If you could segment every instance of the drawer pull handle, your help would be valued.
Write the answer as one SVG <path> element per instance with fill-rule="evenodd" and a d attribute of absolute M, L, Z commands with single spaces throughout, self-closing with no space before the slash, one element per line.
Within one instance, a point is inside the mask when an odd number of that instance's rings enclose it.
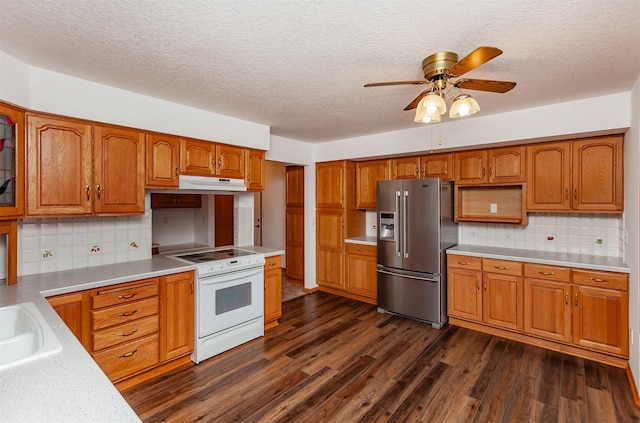
<path fill-rule="evenodd" d="M 546 275 L 551 276 L 555 274 L 554 272 L 546 272 L 540 271 L 537 273 L 544 275 Z"/>
<path fill-rule="evenodd" d="M 591 279 L 592 281 L 601 283 L 602 282 L 608 282 L 608 280 L 607 279 L 603 279 L 590 277 L 590 281 Z"/>
<path fill-rule="evenodd" d="M 273 263 L 269 263 L 269 266 L 275 266 L 275 263 L 271 262 Z"/>
<path fill-rule="evenodd" d="M 467 262 L 462 262 L 458 261 L 458 264 L 463 265 L 468 265 L 471 263 Z"/>
<path fill-rule="evenodd" d="M 122 333 L 117 336 L 126 337 L 127 337 L 132 335 L 136 333 L 137 333 L 137 331 L 139 330 L 135 329 L 134 330 L 130 332 L 125 334 L 126 333 Z"/>
<path fill-rule="evenodd" d="M 502 270 L 506 270 L 510 269 L 508 267 L 498 266 L 493 266 L 497 269 Z"/>
<path fill-rule="evenodd" d="M 137 352 L 138 350 L 136 349 L 128 353 L 118 355 L 118 358 L 127 358 L 131 356 Z"/>
<path fill-rule="evenodd" d="M 134 294 L 126 295 L 122 295 L 118 296 L 118 299 L 129 299 L 134 297 L 138 294 L 136 293 L 132 293 Z"/>
<path fill-rule="evenodd" d="M 363 253 L 365 251 L 362 249 L 358 249 L 358 253 L 359 252 Z"/>
<path fill-rule="evenodd" d="M 132 312 L 128 313 L 119 313 L 118 316 L 122 317 L 126 317 L 134 315 L 139 310 L 133 310 Z"/>

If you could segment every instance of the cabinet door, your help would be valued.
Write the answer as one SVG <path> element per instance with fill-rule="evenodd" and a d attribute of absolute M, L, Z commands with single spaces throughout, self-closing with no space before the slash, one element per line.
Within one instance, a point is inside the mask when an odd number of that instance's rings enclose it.
<path fill-rule="evenodd" d="M 504 148 L 497 148 L 489 150 L 488 155 L 489 173 L 488 183 L 500 183 L 525 182 L 525 159 L 526 151 L 525 147 L 506 147 Z"/>
<path fill-rule="evenodd" d="M 504 328 L 521 331 L 523 330 L 523 283 L 521 277 L 484 273 L 483 278 L 483 322 Z"/>
<path fill-rule="evenodd" d="M 56 312 L 76 337 L 83 345 L 87 351 L 91 352 L 91 314 L 90 295 L 89 291 L 81 291 L 79 292 L 48 297 L 47 300 Z"/>
<path fill-rule="evenodd" d="M 343 161 L 336 161 L 332 162 L 316 163 L 316 207 L 321 208 L 345 208 L 345 203 L 344 192 L 346 172 L 346 163 Z"/>
<path fill-rule="evenodd" d="M 286 166 L 286 207 L 304 207 L 304 166 Z"/>
<path fill-rule="evenodd" d="M 265 189 L 265 152 L 261 150 L 246 149 L 246 183 L 248 191 L 261 191 Z"/>
<path fill-rule="evenodd" d="M 572 209 L 583 211 L 623 211 L 623 140 L 621 136 L 574 141 L 572 146 L 573 156 L 572 162 L 573 172 L 573 190 Z"/>
<path fill-rule="evenodd" d="M 569 284 L 565 283 L 526 278 L 524 278 L 524 332 L 549 339 L 567 342 L 571 342 L 571 288 Z"/>
<path fill-rule="evenodd" d="M 145 164 L 145 134 L 142 132 L 124 128 L 105 126 L 94 126 L 94 212 L 100 214 L 144 214 Z"/>
<path fill-rule="evenodd" d="M 228 178 L 245 179 L 245 152 L 243 148 L 226 145 L 216 145 L 216 175 L 221 177 Z"/>
<path fill-rule="evenodd" d="M 179 138 L 166 135 L 156 134 L 149 134 L 147 137 L 147 164 L 146 183 L 147 187 L 172 188 L 178 188 L 178 183 L 179 160 L 180 154 L 180 142 Z"/>
<path fill-rule="evenodd" d="M 465 184 L 480 184 L 487 183 L 487 150 L 474 150 L 465 152 L 455 153 L 454 158 L 456 183 L 460 185 Z"/>
<path fill-rule="evenodd" d="M 90 124 L 77 120 L 71 120 L 27 113 L 27 207 L 26 214 L 31 216 L 91 214 L 92 209 L 92 129 Z"/>
<path fill-rule="evenodd" d="M 162 362 L 189 354 L 193 351 L 194 345 L 194 272 L 184 272 L 160 277 L 160 361 Z"/>
<path fill-rule="evenodd" d="M 2 180 L 0 187 L 0 218 L 18 218 L 23 217 L 24 207 L 24 133 L 25 116 L 23 110 L 4 104 L 0 102 L 0 129 L 2 133 L 0 140 L 0 176 Z"/>
<path fill-rule="evenodd" d="M 407 179 L 418 178 L 420 174 L 420 157 L 404 157 L 406 158 L 391 159 L 392 175 L 392 179 Z"/>
<path fill-rule="evenodd" d="M 377 298 L 377 258 L 374 256 L 370 256 L 351 254 L 346 254 L 346 264 L 345 268 L 346 274 L 346 291 L 373 298 Z"/>
<path fill-rule="evenodd" d="M 456 317 L 481 322 L 482 320 L 482 298 L 481 281 L 482 273 L 478 271 L 461 269 L 449 267 L 447 279 L 448 299 L 448 316 Z"/>
<path fill-rule="evenodd" d="M 527 146 L 527 210 L 532 211 L 557 211 L 570 209 L 570 142 L 555 142 Z"/>
<path fill-rule="evenodd" d="M 214 176 L 216 172 L 216 145 L 210 142 L 190 139 L 181 139 L 180 166 L 180 173 L 195 176 Z"/>
<path fill-rule="evenodd" d="M 266 327 L 272 327 L 277 325 L 276 321 L 282 316 L 282 281 L 281 256 L 275 256 L 266 258 L 264 277 L 264 322 Z"/>
<path fill-rule="evenodd" d="M 317 230 L 316 236 L 317 242 L 317 281 L 318 285 L 335 288 L 344 289 L 344 273 L 343 269 L 344 265 L 344 230 L 343 225 L 344 219 L 344 215 L 341 210 L 337 211 L 326 210 L 317 212 L 316 226 Z"/>
<path fill-rule="evenodd" d="M 299 281 L 304 281 L 304 209 L 300 208 L 286 208 L 286 272 L 287 278 Z"/>
<path fill-rule="evenodd" d="M 377 209 L 376 197 L 377 181 L 389 179 L 389 162 L 386 160 L 373 160 L 375 161 L 358 162 L 356 165 L 356 208 L 363 209 Z"/>
<path fill-rule="evenodd" d="M 444 154 L 437 154 L 422 156 L 420 159 L 420 177 L 425 178 L 439 178 L 450 181 L 454 179 L 453 153 L 448 153 Z"/>
<path fill-rule="evenodd" d="M 595 350 L 626 356 L 629 354 L 628 335 L 628 296 L 626 292 L 583 286 L 572 286 L 573 300 L 572 322 L 573 326 L 573 343 Z"/>

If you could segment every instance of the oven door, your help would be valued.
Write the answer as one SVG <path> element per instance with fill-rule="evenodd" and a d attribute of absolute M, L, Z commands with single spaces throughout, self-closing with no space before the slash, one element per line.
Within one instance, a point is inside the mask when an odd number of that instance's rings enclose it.
<path fill-rule="evenodd" d="M 262 316 L 264 308 L 264 279 L 263 266 L 254 268 L 199 278 L 198 284 L 198 306 L 197 317 L 198 337 L 202 338 Z"/>

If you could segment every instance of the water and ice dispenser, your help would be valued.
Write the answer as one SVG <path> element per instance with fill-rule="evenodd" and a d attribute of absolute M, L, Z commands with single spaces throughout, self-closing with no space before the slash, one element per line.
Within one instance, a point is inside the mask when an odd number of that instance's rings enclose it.
<path fill-rule="evenodd" d="M 395 212 L 384 212 L 380 211 L 379 214 L 379 239 L 386 241 L 395 241 Z"/>

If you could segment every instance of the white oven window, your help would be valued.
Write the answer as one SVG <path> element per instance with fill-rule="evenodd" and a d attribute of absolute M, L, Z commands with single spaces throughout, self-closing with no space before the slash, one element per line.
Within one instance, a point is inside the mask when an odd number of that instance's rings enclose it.
<path fill-rule="evenodd" d="M 252 297 L 251 282 L 241 284 L 217 290 L 215 291 L 215 314 L 219 315 L 251 305 L 252 301 Z"/>

